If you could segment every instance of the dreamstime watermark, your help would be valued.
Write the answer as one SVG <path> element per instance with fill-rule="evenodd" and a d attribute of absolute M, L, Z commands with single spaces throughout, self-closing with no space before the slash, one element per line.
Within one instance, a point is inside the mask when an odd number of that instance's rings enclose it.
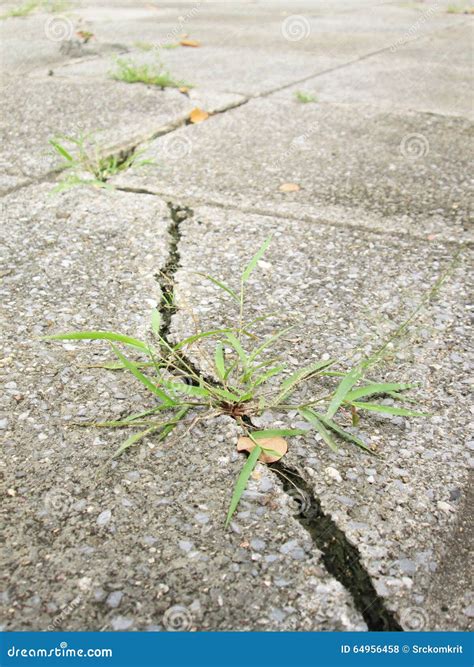
<path fill-rule="evenodd" d="M 174 632 L 186 631 L 191 630 L 193 618 L 191 613 L 187 607 L 180 605 L 174 605 L 166 610 L 163 616 L 162 622 L 166 630 Z"/>
<path fill-rule="evenodd" d="M 81 604 L 83 598 L 81 594 L 79 594 L 69 603 L 62 609 L 60 613 L 56 615 L 52 623 L 47 626 L 47 631 L 57 631 L 63 624 L 63 622 L 69 618 Z"/>
<path fill-rule="evenodd" d="M 165 35 L 165 37 L 156 44 L 156 48 L 160 49 L 164 47 L 171 42 L 177 38 L 182 33 L 185 23 L 193 18 L 197 15 L 201 7 L 202 3 L 201 1 L 196 3 L 193 7 L 186 11 L 183 15 L 178 18 L 179 23 L 171 30 Z"/>
<path fill-rule="evenodd" d="M 190 139 L 183 134 L 170 133 L 163 138 L 162 145 L 162 150 L 164 155 L 169 159 L 174 160 L 178 160 L 182 159 L 191 153 L 192 149 L 192 143 Z"/>
<path fill-rule="evenodd" d="M 43 498 L 44 507 L 50 514 L 59 514 L 69 509 L 71 505 L 72 501 L 71 495 L 65 490 L 61 488 L 53 488 L 46 492 Z"/>
<path fill-rule="evenodd" d="M 299 516 L 309 518 L 312 510 L 311 501 L 307 495 L 297 488 L 289 489 L 285 496 L 284 504 L 291 514 L 296 517 Z"/>
<path fill-rule="evenodd" d="M 404 136 L 400 143 L 400 152 L 402 156 L 410 160 L 416 160 L 427 155 L 429 152 L 429 143 L 424 135 L 417 133 L 413 133 Z"/>
<path fill-rule="evenodd" d="M 429 618 L 425 610 L 418 607 L 409 607 L 401 612 L 400 617 L 400 621 L 403 628 L 410 631 L 421 631 L 427 629 Z"/>
<path fill-rule="evenodd" d="M 286 18 L 281 25 L 281 35 L 287 40 L 293 42 L 300 41 L 309 37 L 311 30 L 310 24 L 307 18 L 301 15 L 293 15 Z"/>
<path fill-rule="evenodd" d="M 47 19 L 44 26 L 44 31 L 48 40 L 55 42 L 61 42 L 71 40 L 73 35 L 74 29 L 73 24 L 70 19 L 64 16 L 54 16 Z"/>
<path fill-rule="evenodd" d="M 390 52 L 395 53 L 398 48 L 406 44 L 421 28 L 431 17 L 438 8 L 438 4 L 435 4 L 429 8 L 423 11 L 419 19 L 414 23 L 410 27 L 404 34 L 404 35 L 391 45 Z"/>

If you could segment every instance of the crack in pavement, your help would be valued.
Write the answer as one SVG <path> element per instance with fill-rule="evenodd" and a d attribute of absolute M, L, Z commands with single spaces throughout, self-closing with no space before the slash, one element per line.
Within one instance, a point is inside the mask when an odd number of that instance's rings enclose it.
<path fill-rule="evenodd" d="M 255 94 L 233 93 L 239 95 L 243 98 L 236 102 L 231 103 L 220 109 L 213 111 L 211 115 L 217 115 L 222 114 L 244 105 L 255 99 L 264 98 L 315 78 L 343 69 L 390 50 L 393 46 L 393 41 L 391 43 L 379 49 L 361 55 L 353 59 L 281 85 L 264 92 Z M 189 125 L 189 114 L 185 114 L 168 123 L 142 138 L 129 140 L 110 148 L 108 153 L 104 154 L 104 157 L 114 157 L 123 153 L 132 154 L 142 145 Z M 64 170 L 60 168 L 54 168 L 42 176 L 30 179 L 27 183 L 17 185 L 3 191 L 0 195 L 2 197 L 37 183 L 50 182 Z M 411 44 L 430 37 L 435 34 L 447 31 L 469 22 L 453 24 L 428 33 L 417 36 L 409 42 Z M 146 189 L 137 191 L 145 193 Z M 129 190 L 122 188 L 116 188 L 125 191 Z"/>
<path fill-rule="evenodd" d="M 237 211 L 245 214 L 256 215 L 300 222 L 307 222 L 346 230 L 349 228 L 362 232 L 399 239 L 411 239 L 429 244 L 433 243 L 427 236 L 400 230 L 375 228 L 360 224 L 334 221 L 303 213 L 297 215 L 290 212 L 281 212 L 256 206 L 245 206 L 214 200 L 203 200 L 199 198 L 189 197 L 185 208 L 190 210 L 194 207 L 210 207 L 233 211 Z M 142 194 L 156 196 L 166 200 L 175 195 L 171 193 L 161 192 L 142 187 L 124 186 L 115 186 L 116 190 L 127 193 L 136 194 Z M 461 250 L 474 247 L 474 241 L 467 240 L 459 241 L 451 239 L 440 238 L 435 240 L 441 242 L 448 247 L 458 248 Z"/>
<path fill-rule="evenodd" d="M 355 607 L 364 619 L 370 631 L 404 631 L 392 612 L 387 608 L 381 596 L 378 595 L 370 576 L 361 561 L 361 555 L 357 547 L 351 543 L 332 517 L 322 510 L 321 502 L 314 494 L 309 484 L 299 471 L 280 461 L 268 466 L 269 470 L 279 478 L 283 490 L 288 496 L 290 510 L 296 507 L 297 511 L 292 512 L 293 516 L 308 533 L 319 552 L 326 569 L 344 588 L 352 598 Z M 162 291 L 162 297 L 159 309 L 162 317 L 160 334 L 165 342 L 166 352 L 168 356 L 171 344 L 168 340 L 173 316 L 177 314 L 179 309 L 174 299 L 175 275 L 180 265 L 181 224 L 194 215 L 194 211 L 187 206 L 177 205 L 169 201 L 168 206 L 170 211 L 171 221 L 168 230 L 171 239 L 167 261 L 157 277 Z M 187 368 L 218 387 L 216 380 L 202 376 L 198 368 L 181 350 L 178 360 L 182 360 L 183 372 Z"/>

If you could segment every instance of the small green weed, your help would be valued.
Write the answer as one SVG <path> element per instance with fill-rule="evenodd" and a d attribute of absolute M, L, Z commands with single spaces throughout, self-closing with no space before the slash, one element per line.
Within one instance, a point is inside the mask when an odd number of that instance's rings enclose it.
<path fill-rule="evenodd" d="M 0 18 L 4 19 L 12 17 L 22 17 L 27 16 L 37 9 L 41 4 L 40 0 L 29 0 L 21 5 L 13 8 L 2 14 Z"/>
<path fill-rule="evenodd" d="M 253 446 L 236 482 L 225 522 L 227 527 L 254 468 L 262 455 L 281 457 L 271 446 L 273 438 L 303 436 L 309 432 L 303 429 L 283 428 L 258 429 L 251 422 L 265 411 L 278 413 L 280 420 L 282 412 L 298 411 L 301 416 L 332 450 L 338 451 L 338 441 L 345 441 L 375 456 L 377 451 L 347 427 L 347 420 L 356 425 L 366 411 L 408 417 L 423 417 L 427 413 L 376 401 L 382 397 L 403 402 L 405 394 L 413 385 L 401 382 L 379 382 L 367 378 L 369 370 L 384 358 L 395 338 L 400 336 L 443 283 L 452 267 L 439 278 L 407 320 L 371 355 L 349 369 L 338 369 L 338 359 L 319 359 L 289 375 L 271 349 L 292 327 L 282 328 L 263 340 L 259 332 L 260 321 L 272 316 L 261 317 L 249 322 L 245 321 L 245 291 L 247 282 L 269 246 L 268 238 L 241 273 L 239 283 L 235 289 L 206 274 L 200 274 L 232 299 L 235 305 L 235 323 L 232 327 L 196 333 L 173 345 L 168 342 L 159 310 L 154 309 L 151 320 L 152 344 L 120 333 L 107 331 L 84 331 L 46 336 L 51 340 L 104 340 L 109 342 L 117 361 L 103 365 L 106 369 L 127 371 L 156 397 L 157 403 L 154 407 L 123 419 L 93 424 L 99 427 L 133 428 L 135 432 L 123 442 L 113 456 L 118 456 L 144 438 L 153 434 L 163 441 L 181 421 L 188 424 L 187 434 L 200 419 L 230 414 L 241 427 L 243 436 L 250 438 Z M 216 381 L 205 377 L 188 360 L 186 351 L 208 339 L 214 340 L 213 364 Z M 305 383 L 324 380 L 323 386 L 308 398 L 302 401 L 300 390 Z M 141 355 L 140 359 L 131 360 L 118 346 L 124 346 Z M 335 380 L 337 384 L 328 392 L 327 383 Z"/>
<path fill-rule="evenodd" d="M 153 85 L 163 89 L 168 87 L 177 88 L 185 86 L 189 89 L 190 85 L 182 81 L 175 80 L 169 72 L 165 70 L 162 63 L 158 61 L 152 64 L 137 64 L 130 60 L 118 59 L 116 60 L 117 69 L 110 73 L 111 78 L 129 83 L 143 83 L 149 85 Z"/>
<path fill-rule="evenodd" d="M 301 91 L 296 91 L 295 94 L 297 101 L 304 104 L 317 102 L 317 98 L 313 95 L 312 94 Z"/>
<path fill-rule="evenodd" d="M 156 164 L 150 160 L 140 160 L 140 156 L 144 153 L 144 149 L 140 151 L 135 151 L 125 156 L 118 154 L 106 155 L 105 150 L 96 143 L 91 135 L 80 135 L 79 137 L 65 136 L 59 136 L 49 141 L 55 153 L 65 160 L 60 166 L 67 174 L 54 190 L 61 191 L 73 187 L 83 185 L 105 188 L 112 188 L 106 181 L 111 177 L 131 167 L 150 166 Z"/>
<path fill-rule="evenodd" d="M 64 11 L 69 7 L 69 2 L 66 0 L 28 0 L 21 5 L 13 8 L 0 16 L 0 19 L 4 19 L 14 17 L 25 17 L 37 10 L 41 10 L 52 13 Z"/>
<path fill-rule="evenodd" d="M 141 41 L 137 41 L 132 45 L 136 48 L 142 51 L 147 52 L 151 51 L 154 49 L 154 45 L 152 43 Z"/>
<path fill-rule="evenodd" d="M 446 11 L 450 14 L 472 14 L 474 13 L 474 9 L 467 6 L 449 5 Z"/>

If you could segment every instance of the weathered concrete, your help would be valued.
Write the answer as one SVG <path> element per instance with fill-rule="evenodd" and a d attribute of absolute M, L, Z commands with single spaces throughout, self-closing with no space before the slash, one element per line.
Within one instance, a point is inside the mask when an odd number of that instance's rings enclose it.
<path fill-rule="evenodd" d="M 134 174 L 132 169 L 113 182 L 125 187 L 140 188 L 170 195 L 178 193 L 191 201 L 208 201 L 291 215 L 297 220 L 303 216 L 383 230 L 459 241 L 467 237 L 470 205 L 468 174 L 472 141 L 472 124 L 463 119 L 415 113 L 398 114 L 385 112 L 370 106 L 350 106 L 335 104 L 300 104 L 288 94 L 287 99 L 266 98 L 252 101 L 228 114 L 217 116 L 198 126 L 183 128 L 177 132 L 191 148 L 180 162 L 167 162 L 159 172 Z M 162 151 L 164 139 L 158 139 L 149 146 L 148 155 L 155 158 Z M 296 183 L 301 189 L 297 192 L 285 193 L 278 191 L 282 183 Z"/>
<path fill-rule="evenodd" d="M 380 459 L 344 446 L 334 455 L 312 434 L 291 440 L 284 470 L 300 475 L 297 492 L 274 469 L 258 467 L 228 533 L 222 527 L 233 483 L 245 458 L 235 452 L 236 424 L 227 418 L 201 423 L 162 445 L 150 438 L 111 465 L 107 460 L 126 434 L 84 427 L 87 421 L 122 416 L 153 405 L 133 379 L 95 367 L 110 357 L 107 345 L 41 342 L 37 336 L 68 329 L 104 328 L 149 338 L 149 311 L 162 297 L 155 276 L 164 267 L 174 275 L 172 337 L 192 333 L 195 326 L 216 327 L 231 315 L 230 304 L 192 272 L 204 270 L 234 285 L 236 274 L 265 236 L 274 233 L 271 249 L 250 283 L 249 314 L 277 310 L 279 319 L 261 323 L 260 335 L 290 322 L 298 326 L 276 345 L 289 369 L 329 353 L 353 364 L 406 316 L 468 238 L 471 123 L 468 16 L 447 13 L 448 0 L 432 5 L 371 1 L 288 2 L 190 3 L 185 0 L 139 6 L 134 0 L 80 0 L 53 25 L 47 12 L 1 21 L 4 140 L 2 190 L 19 189 L 1 199 L 6 221 L 6 261 L 3 273 L 5 412 L 0 421 L 5 438 L 4 478 L 7 545 L 1 562 L 10 579 L 2 594 L 2 625 L 8 629 L 267 630 L 362 629 L 467 629 L 473 612 L 467 565 L 473 539 L 468 527 L 469 420 L 466 407 L 468 358 L 467 252 L 463 249 L 459 268 L 373 376 L 417 382 L 416 401 L 433 416 L 423 419 L 365 417 L 359 430 L 379 448 Z M 117 187 L 141 192 L 78 190 L 51 197 L 54 161 L 47 140 L 58 133 L 94 132 L 106 151 L 130 148 L 153 135 L 165 133 L 148 150 L 158 166 L 147 172 L 131 170 L 112 180 Z M 197 86 L 186 94 L 113 81 L 107 75 L 118 52 L 146 61 L 156 54 L 139 51 L 136 42 L 172 43 L 185 33 L 202 47 L 162 49 L 157 53 L 174 76 Z M 218 112 L 199 126 L 184 125 L 192 107 Z M 261 416 L 262 425 L 284 423 L 301 426 L 297 413 Z M 194 219 L 171 218 L 166 202 L 194 208 Z M 295 493 L 318 509 L 309 526 L 295 501 Z M 317 95 L 317 103 L 303 105 L 294 99 L 298 89 Z M 189 353 L 201 371 L 213 372 L 193 348 Z M 298 183 L 298 192 L 280 192 L 282 183 Z M 85 45 L 78 30 L 94 33 Z"/>
<path fill-rule="evenodd" d="M 235 451 L 237 425 L 229 418 L 193 429 L 190 435 L 159 447 L 151 440 L 130 455 L 110 465 L 109 458 L 124 435 L 123 431 L 113 433 L 81 428 L 76 423 L 123 415 L 153 404 L 130 379 L 89 366 L 104 358 L 108 346 L 50 343 L 35 339 L 39 334 L 82 328 L 118 329 L 147 336 L 148 312 L 159 297 L 154 274 L 164 265 L 168 248 L 167 227 L 170 221 L 166 205 L 153 197 L 104 192 L 92 194 L 80 190 L 51 200 L 46 187 L 25 189 L 3 200 L 10 234 L 2 303 L 6 314 L 14 312 L 15 318 L 6 318 L 2 368 L 6 389 L 2 427 L 5 441 L 3 517 L 8 520 L 3 567 L 9 570 L 9 582 L 3 594 L 3 622 L 6 629 L 46 630 L 50 626 L 63 630 L 106 629 L 169 629 L 176 605 L 185 606 L 183 629 L 244 629 L 358 630 L 366 627 L 345 589 L 326 572 L 308 534 L 292 517 L 280 485 L 264 467 L 250 486 L 229 533 L 222 529 L 231 489 L 244 458 Z"/>
<path fill-rule="evenodd" d="M 400 42 L 395 41 L 390 48 L 370 58 L 305 82 L 304 87 L 322 103 L 338 103 L 347 105 L 370 104 L 390 112 L 403 110 L 462 116 L 472 120 L 474 116 L 471 91 L 473 83 L 471 51 L 469 45 L 472 34 L 471 20 L 460 15 L 458 24 L 447 30 L 433 32 L 416 41 Z M 293 92 L 301 86 L 296 86 L 289 90 Z"/>
<path fill-rule="evenodd" d="M 2 129 L 2 146 L 0 157 L 3 172 L 1 186 L 4 191 L 33 179 L 43 177 L 56 168 L 63 162 L 48 144 L 49 140 L 59 135 L 78 137 L 82 134 L 93 134 L 95 141 L 105 152 L 129 148 L 177 124 L 183 123 L 193 108 L 197 106 L 218 110 L 239 102 L 241 98 L 234 95 L 194 92 L 189 97 L 174 90 L 161 91 L 155 88 L 143 86 L 133 86 L 105 78 L 100 83 L 83 80 L 64 81 L 53 77 L 27 79 L 8 85 L 1 103 Z M 168 142 L 167 147 L 157 161 L 158 165 L 165 158 L 173 160 L 179 158 L 182 151 L 187 149 Z"/>
<path fill-rule="evenodd" d="M 417 383 L 417 406 L 434 416 L 422 420 L 371 416 L 363 418 L 361 430 L 382 455 L 378 460 L 351 447 L 342 447 L 337 456 L 316 437 L 295 438 L 285 461 L 306 476 L 322 505 L 353 544 L 357 544 L 377 590 L 407 630 L 419 628 L 465 629 L 468 623 L 469 591 L 451 605 L 447 619 L 438 597 L 430 594 L 431 581 L 445 554 L 446 537 L 462 510 L 472 453 L 469 438 L 469 416 L 462 406 L 468 391 L 467 373 L 473 349 L 467 342 L 469 288 L 466 281 L 467 266 L 460 266 L 400 343 L 394 346 L 388 359 L 370 374 L 376 379 Z M 325 355 L 354 362 L 374 352 L 389 333 L 407 317 L 452 258 L 453 250 L 437 242 L 418 242 L 362 232 L 327 227 L 210 208 L 200 208 L 181 226 L 180 259 L 183 268 L 177 273 L 175 294 L 179 311 L 172 323 L 177 340 L 195 333 L 195 321 L 202 330 L 227 326 L 238 316 L 229 299 L 221 300 L 215 287 L 194 272 L 207 272 L 235 288 L 240 267 L 265 238 L 273 233 L 273 241 L 259 272 L 250 282 L 246 314 L 247 322 L 268 312 L 278 312 L 278 318 L 258 324 L 259 335 L 268 335 L 293 322 L 297 327 L 275 346 L 291 372 Z M 265 427 L 302 426 L 297 411 L 266 417 Z M 464 584 L 469 580 L 469 565 L 466 559 L 455 573 Z M 322 393 L 316 385 L 304 395 L 307 401 Z M 192 348 L 192 358 L 203 366 L 204 355 Z"/>

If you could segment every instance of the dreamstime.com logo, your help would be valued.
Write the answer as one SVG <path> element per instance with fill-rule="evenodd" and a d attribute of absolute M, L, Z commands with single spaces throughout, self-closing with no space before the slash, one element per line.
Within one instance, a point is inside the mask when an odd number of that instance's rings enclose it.
<path fill-rule="evenodd" d="M 311 28 L 308 19 L 301 15 L 293 15 L 286 18 L 281 25 L 281 35 L 287 40 L 293 42 L 300 41 L 310 36 Z"/>
<path fill-rule="evenodd" d="M 41 648 L 16 648 L 12 646 L 8 648 L 7 653 L 8 657 L 58 657 L 62 658 L 73 657 L 102 658 L 112 658 L 112 649 L 108 648 L 95 648 L 83 649 L 69 648 L 67 642 L 61 642 L 59 646 L 51 649 Z"/>
<path fill-rule="evenodd" d="M 166 46 L 170 42 L 176 39 L 183 31 L 185 24 L 199 13 L 202 3 L 203 2 L 197 2 L 193 7 L 188 10 L 178 19 L 179 23 L 174 26 L 174 28 L 167 33 L 164 38 L 157 43 L 156 48 L 160 49 Z"/>
<path fill-rule="evenodd" d="M 409 607 L 401 612 L 400 617 L 401 624 L 404 629 L 410 631 L 420 631 L 428 629 L 429 618 L 425 610 L 418 607 Z"/>
<path fill-rule="evenodd" d="M 192 144 L 189 138 L 182 134 L 171 133 L 164 137 L 162 144 L 162 152 L 169 160 L 181 160 L 192 152 Z"/>
<path fill-rule="evenodd" d="M 429 154 L 429 143 L 424 135 L 417 133 L 413 133 L 404 136 L 401 141 L 400 146 L 400 152 L 402 156 L 410 160 L 416 160 Z"/>
<path fill-rule="evenodd" d="M 44 26 L 44 31 L 48 40 L 55 42 L 59 42 L 71 40 L 74 30 L 71 20 L 64 16 L 54 16 L 47 19 Z"/>

